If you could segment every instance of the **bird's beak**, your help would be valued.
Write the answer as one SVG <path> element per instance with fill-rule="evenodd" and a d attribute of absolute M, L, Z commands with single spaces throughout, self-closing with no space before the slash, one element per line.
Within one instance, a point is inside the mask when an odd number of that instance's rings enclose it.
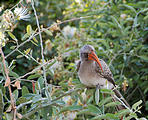
<path fill-rule="evenodd" d="M 95 53 L 95 52 L 92 51 L 92 52 L 88 54 L 88 60 L 92 60 L 98 63 L 103 73 L 103 69 L 99 60 L 99 59 Z"/>

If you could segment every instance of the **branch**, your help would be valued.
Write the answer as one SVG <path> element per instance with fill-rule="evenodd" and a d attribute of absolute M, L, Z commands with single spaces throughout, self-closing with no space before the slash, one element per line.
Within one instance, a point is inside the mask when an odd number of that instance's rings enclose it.
<path fill-rule="evenodd" d="M 81 89 L 82 88 L 78 88 L 78 89 L 69 90 L 69 91 L 58 97 L 52 100 L 51 101 L 51 102 L 45 105 L 41 105 L 30 112 L 22 116 L 24 117 L 21 118 L 27 118 L 36 112 L 45 107 L 49 107 L 48 106 L 56 104 L 57 103 L 55 102 L 63 97 L 68 95 Z"/>
<path fill-rule="evenodd" d="M 21 76 L 13 81 L 10 83 L 12 83 L 25 77 L 31 74 L 32 74 L 47 64 L 53 61 L 51 60 L 48 61 L 41 65 L 31 71 L 27 73 L 22 76 Z"/>
<path fill-rule="evenodd" d="M 123 106 L 131 112 L 134 112 L 126 105 L 125 104 L 122 100 L 115 95 L 113 96 L 121 103 L 122 103 Z"/>
<path fill-rule="evenodd" d="M 13 112 L 13 120 L 16 120 L 16 116 L 17 110 L 16 112 L 16 107 L 13 96 L 11 88 L 10 81 L 11 81 L 9 76 L 9 72 L 6 66 L 5 61 L 5 57 L 1 47 L 0 48 L 0 52 L 2 56 L 2 61 L 4 68 L 4 69 L 6 76 L 5 87 L 7 87 L 8 86 L 10 98 L 12 110 Z"/>
<path fill-rule="evenodd" d="M 33 7 L 35 18 L 36 16 L 36 21 L 39 32 L 40 41 L 41 47 L 41 53 L 43 65 L 45 62 L 44 55 L 43 46 L 43 42 L 41 32 L 38 18 L 34 5 L 34 0 L 32 0 L 31 5 L 32 3 L 32 9 Z M 43 72 L 44 80 L 46 88 L 47 88 L 47 84 L 46 73 L 45 66 L 41 67 L 43 68 Z"/>

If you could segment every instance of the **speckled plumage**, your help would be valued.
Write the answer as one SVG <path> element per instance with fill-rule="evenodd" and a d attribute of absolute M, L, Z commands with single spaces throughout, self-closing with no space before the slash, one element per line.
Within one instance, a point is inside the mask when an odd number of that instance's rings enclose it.
<path fill-rule="evenodd" d="M 102 72 L 98 64 L 94 61 L 79 61 L 78 65 L 77 63 L 78 73 L 79 77 L 81 82 L 85 85 L 89 87 L 96 87 L 98 84 L 101 88 L 105 88 L 112 89 L 114 87 L 115 83 L 113 79 L 113 76 L 110 70 L 107 65 L 103 60 L 99 59 L 103 68 L 103 71 L 105 72 Z M 109 79 L 109 80 L 107 79 L 108 77 Z"/>

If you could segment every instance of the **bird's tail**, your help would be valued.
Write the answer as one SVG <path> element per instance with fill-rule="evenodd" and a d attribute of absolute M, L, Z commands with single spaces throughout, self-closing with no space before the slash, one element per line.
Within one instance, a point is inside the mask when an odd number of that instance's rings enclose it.
<path fill-rule="evenodd" d="M 121 102 L 122 101 L 121 105 L 117 105 L 117 110 L 127 109 L 125 108 L 128 107 L 129 109 L 130 107 L 130 106 L 126 100 L 125 100 L 121 94 L 117 89 L 113 89 L 113 91 L 115 94 L 116 95 L 112 95 L 113 102 L 114 101 L 118 101 Z M 119 100 L 120 98 L 120 101 Z M 124 105 L 123 106 L 123 104 L 124 104 Z M 126 106 L 126 107 L 125 107 L 125 106 Z"/>

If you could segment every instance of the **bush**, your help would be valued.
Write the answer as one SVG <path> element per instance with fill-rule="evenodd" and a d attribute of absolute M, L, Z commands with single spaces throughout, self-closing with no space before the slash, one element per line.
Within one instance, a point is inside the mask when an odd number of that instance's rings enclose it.
<path fill-rule="evenodd" d="M 148 44 L 147 46 L 148 32 L 147 25 L 148 5 L 146 0 L 142 1 L 124 1 L 110 1 L 104 0 L 100 1 L 88 0 L 81 0 L 69 1 L 65 0 L 43 1 L 25 1 L 21 0 L 15 5 L 11 3 L 10 8 L 5 6 L 9 3 L 5 3 L 1 6 L 0 41 L 0 51 L 1 55 L 0 60 L 0 107 L 0 118 L 11 120 L 16 118 L 21 119 L 103 119 L 113 119 L 117 120 L 122 118 L 125 119 L 129 119 L 133 118 L 142 120 L 148 118 L 147 112 L 148 108 L 147 91 L 148 93 L 148 81 L 147 83 L 148 75 L 147 65 L 148 59 Z M 104 59 L 109 66 L 120 89 L 126 100 L 130 103 L 131 107 L 123 110 L 118 111 L 114 108 L 121 102 L 112 102 L 111 94 L 113 94 L 111 90 L 103 89 L 99 91 L 92 89 L 88 89 L 83 85 L 80 82 L 77 75 L 75 62 L 79 59 L 79 49 L 86 44 L 90 44 L 95 47 L 97 55 L 102 59 Z M 104 98 L 104 93 L 107 94 Z"/>

